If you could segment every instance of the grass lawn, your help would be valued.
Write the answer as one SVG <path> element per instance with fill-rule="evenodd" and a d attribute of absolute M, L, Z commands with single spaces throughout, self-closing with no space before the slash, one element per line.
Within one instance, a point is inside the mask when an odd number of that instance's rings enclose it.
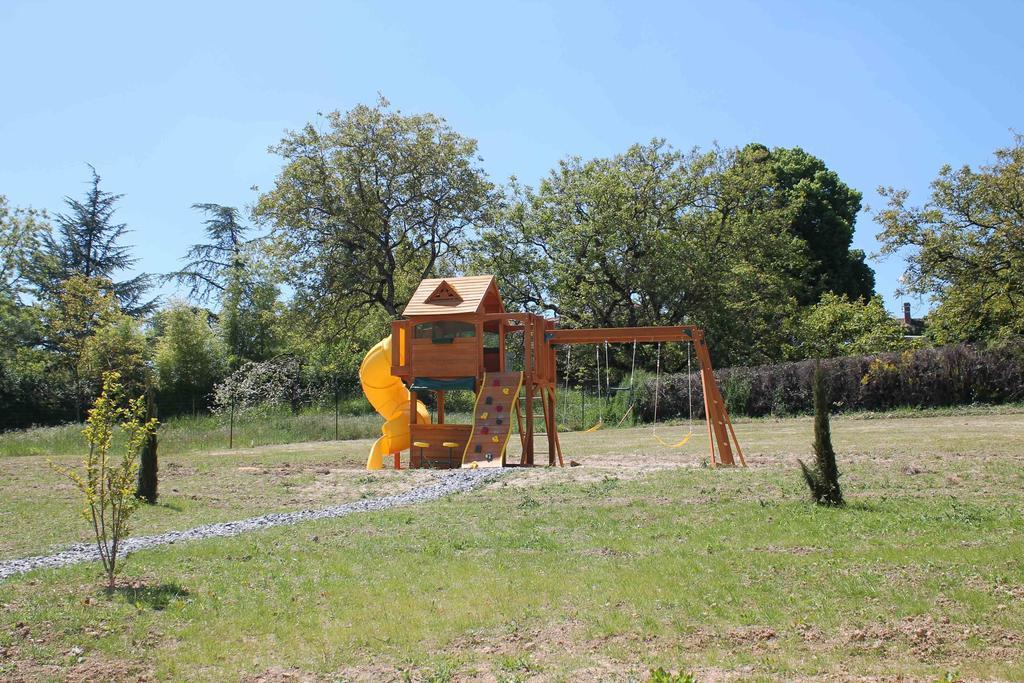
<path fill-rule="evenodd" d="M 237 416 L 232 430 L 227 417 L 210 415 L 174 417 L 162 422 L 160 430 L 161 452 L 171 454 L 229 448 L 229 444 L 237 448 L 304 442 L 333 440 L 336 434 L 339 439 L 357 439 L 374 437 L 380 433 L 380 418 L 374 414 L 340 415 L 336 424 L 334 412 L 310 408 L 296 415 L 282 408 L 266 414 Z M 0 434 L 0 458 L 37 455 L 50 456 L 72 455 L 82 453 L 81 424 L 68 424 L 58 426 L 16 430 Z"/>
<path fill-rule="evenodd" d="M 795 459 L 809 454 L 811 419 L 743 422 L 736 427 L 751 467 L 743 471 L 700 468 L 708 447 L 701 431 L 684 449 L 669 452 L 652 447 L 648 429 L 564 434 L 565 453 L 583 467 L 513 471 L 485 489 L 430 504 L 140 552 L 128 559 L 118 594 L 104 595 L 98 565 L 41 571 L 0 583 L 0 678 L 22 679 L 363 680 L 645 680 L 651 668 L 692 671 L 702 680 L 878 679 L 935 681 L 956 670 L 967 680 L 1024 680 L 1024 414 L 981 413 L 908 418 L 834 419 L 833 430 L 849 506 L 835 511 L 807 505 Z M 427 472 L 362 472 L 367 440 L 167 454 L 161 460 L 163 504 L 140 512 L 138 533 L 375 495 L 422 483 Z M 87 536 L 70 489 L 44 467 L 45 456 L 0 457 L 0 552 L 7 558 L 36 552 Z"/>

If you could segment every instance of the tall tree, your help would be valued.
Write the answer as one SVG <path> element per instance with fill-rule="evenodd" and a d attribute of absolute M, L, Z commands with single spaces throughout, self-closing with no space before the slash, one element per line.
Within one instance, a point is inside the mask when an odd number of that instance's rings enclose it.
<path fill-rule="evenodd" d="M 276 323 L 278 288 L 266 274 L 269 269 L 259 262 L 252 240 L 248 238 L 250 227 L 242 223 L 237 208 L 210 203 L 192 205 L 206 214 L 205 227 L 209 242 L 192 245 L 186 256 L 187 263 L 182 269 L 164 278 L 189 286 L 189 297 L 202 303 L 215 299 L 220 303 L 219 324 L 231 355 L 231 366 L 237 369 L 243 362 L 265 360 L 273 355 L 277 344 Z"/>
<path fill-rule="evenodd" d="M 151 356 L 150 346 L 138 320 L 123 313 L 116 313 L 96 329 L 85 341 L 82 348 L 82 363 L 83 377 L 92 389 L 99 390 L 104 372 L 117 372 L 121 374 L 123 384 L 129 392 L 136 395 L 145 393 L 152 383 Z"/>
<path fill-rule="evenodd" d="M 42 250 L 43 241 L 50 230 L 45 212 L 8 206 L 7 198 L 0 194 L 0 357 L 12 356 L 20 348 L 31 348 L 39 343 L 38 309 L 26 303 L 25 296 L 31 291 L 30 274 L 34 266 L 46 258 Z"/>
<path fill-rule="evenodd" d="M 280 346 L 279 322 L 280 306 L 278 302 L 279 292 L 278 287 L 268 280 L 260 277 L 231 281 L 221 297 L 221 307 L 218 323 L 222 336 L 230 354 L 229 362 L 233 370 L 239 367 L 245 362 L 267 360 L 275 354 Z"/>
<path fill-rule="evenodd" d="M 42 248 L 43 238 L 50 228 L 45 212 L 9 206 L 5 196 L 0 195 L 0 429 L 64 421 L 74 416 L 71 386 L 61 374 L 52 372 L 51 355 L 39 346 L 44 338 L 40 307 L 33 301 L 30 275 L 34 266 L 45 258 Z"/>
<path fill-rule="evenodd" d="M 20 302 L 22 295 L 28 291 L 30 273 L 33 265 L 43 259 L 42 246 L 50 230 L 45 212 L 39 212 L 32 209 L 24 209 L 10 206 L 6 197 L 0 194 L 0 298 Z"/>
<path fill-rule="evenodd" d="M 747 149 L 762 152 L 775 177 L 780 200 L 793 209 L 789 231 L 804 241 L 809 257 L 805 268 L 799 275 L 802 285 L 799 297 L 800 304 L 816 303 L 826 291 L 852 299 L 870 299 L 874 294 L 874 271 L 866 264 L 864 251 L 851 248 L 857 215 L 861 209 L 862 194 L 842 181 L 836 172 L 828 168 L 822 160 L 797 147 L 768 149 L 762 145 L 752 144 Z"/>
<path fill-rule="evenodd" d="M 930 200 L 921 207 L 908 206 L 908 192 L 880 187 L 879 192 L 888 199 L 888 207 L 875 216 L 882 229 L 878 237 L 886 254 L 906 254 L 907 266 L 902 279 L 904 293 L 930 296 L 937 307 L 929 316 L 928 333 L 943 343 L 959 341 L 988 341 L 1024 334 L 1024 135 L 1015 135 L 1011 146 L 996 150 L 994 162 L 974 170 L 966 165 L 956 170 L 946 164 L 932 183 Z"/>
<path fill-rule="evenodd" d="M 57 366 L 68 373 L 75 398 L 76 415 L 80 420 L 82 407 L 89 392 L 90 373 L 87 362 L 94 335 L 100 330 L 115 328 L 123 315 L 113 294 L 110 282 L 99 278 L 90 278 L 80 275 L 75 275 L 60 283 L 59 288 L 43 309 L 43 320 L 46 346 L 56 354 Z"/>
<path fill-rule="evenodd" d="M 347 113 L 335 112 L 325 115 L 326 131 L 312 124 L 287 135 L 273 150 L 286 161 L 271 190 L 261 195 L 254 214 L 271 225 L 271 252 L 295 293 L 294 302 L 315 329 L 334 338 L 377 310 L 395 317 L 418 281 L 438 273 L 462 250 L 469 230 L 485 221 L 493 189 L 479 163 L 476 141 L 456 133 L 444 120 L 432 114 L 403 115 L 382 98 L 373 106 L 359 105 Z"/>
<path fill-rule="evenodd" d="M 156 346 L 155 362 L 160 382 L 161 406 L 174 412 L 194 412 L 198 409 L 206 407 L 206 401 L 216 383 L 228 373 L 228 351 L 215 329 L 211 326 L 209 313 L 202 309 L 194 309 L 181 302 L 173 302 L 169 308 L 158 313 L 158 325 L 162 331 Z"/>
<path fill-rule="evenodd" d="M 787 207 L 779 208 L 769 188 L 773 180 L 768 166 L 744 151 L 714 149 L 707 152 L 680 153 L 659 139 L 610 158 L 565 160 L 533 190 L 513 184 L 505 206 L 494 226 L 483 231 L 470 268 L 498 273 L 507 303 L 554 312 L 568 324 L 582 326 L 624 326 L 692 323 L 703 326 L 715 343 L 716 363 L 771 360 L 781 355 L 795 306 L 796 281 L 788 274 L 804 264 L 801 243 L 785 229 L 792 218 Z"/>
<path fill-rule="evenodd" d="M 204 225 L 209 241 L 192 245 L 185 256 L 186 265 L 178 271 L 169 274 L 165 279 L 174 280 L 189 287 L 189 297 L 202 304 L 213 298 L 219 298 L 231 283 L 244 277 L 247 270 L 248 227 L 241 222 L 237 208 L 210 203 L 196 203 L 191 207 L 206 214 Z"/>
<path fill-rule="evenodd" d="M 902 350 L 910 347 L 901 324 L 886 311 L 881 297 L 852 301 L 845 297 L 826 292 L 819 303 L 805 309 L 796 330 L 797 343 L 793 355 L 797 358 L 821 358 Z"/>
<path fill-rule="evenodd" d="M 137 317 L 153 310 L 156 301 L 143 301 L 144 296 L 151 286 L 151 276 L 143 274 L 120 281 L 116 277 L 139 261 L 130 255 L 130 246 L 119 243 L 128 231 L 127 224 L 113 222 L 116 204 L 124 195 L 110 193 L 100 189 L 100 177 L 91 165 L 92 176 L 89 188 L 83 201 L 65 197 L 67 211 L 56 216 L 57 233 L 44 235 L 44 249 L 49 258 L 38 264 L 34 274 L 35 283 L 44 297 L 59 294 L 61 283 L 74 276 L 106 281 L 125 313 Z"/>

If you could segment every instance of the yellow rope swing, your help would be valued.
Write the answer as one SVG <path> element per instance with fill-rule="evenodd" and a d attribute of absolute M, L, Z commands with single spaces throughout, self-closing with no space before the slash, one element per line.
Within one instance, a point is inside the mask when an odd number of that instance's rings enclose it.
<path fill-rule="evenodd" d="M 656 375 L 656 382 L 654 406 L 654 419 L 652 427 L 652 434 L 655 440 L 664 447 L 671 449 L 678 449 L 685 445 L 693 436 L 692 421 L 692 388 L 691 355 L 691 345 L 687 343 L 687 378 L 688 400 L 688 432 L 679 440 L 673 443 L 665 440 L 657 434 L 658 420 L 658 410 L 660 398 L 660 365 L 661 345 L 660 341 L 657 346 Z"/>

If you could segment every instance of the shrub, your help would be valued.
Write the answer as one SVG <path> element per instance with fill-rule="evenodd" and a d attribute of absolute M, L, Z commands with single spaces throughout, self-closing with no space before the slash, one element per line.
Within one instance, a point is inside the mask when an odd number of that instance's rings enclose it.
<path fill-rule="evenodd" d="M 301 360 L 293 356 L 282 356 L 271 360 L 246 363 L 214 388 L 213 413 L 224 415 L 233 410 L 240 413 L 251 412 L 259 413 L 270 410 L 277 406 L 288 405 L 296 415 L 302 405 L 323 400 L 328 387 L 321 384 L 311 385 L 303 381 Z"/>
<path fill-rule="evenodd" d="M 668 673 L 664 668 L 660 667 L 651 671 L 648 683 L 696 683 L 696 679 L 692 673 L 685 673 L 681 672 L 677 674 Z"/>
<path fill-rule="evenodd" d="M 146 407 L 144 396 L 124 402 L 119 372 L 104 373 L 102 392 L 89 412 L 83 432 L 89 446 L 82 473 L 50 463 L 52 468 L 69 478 L 83 494 L 86 504 L 81 514 L 92 524 L 101 560 L 107 576 L 108 590 L 113 591 L 119 550 L 123 539 L 129 534 L 129 520 L 140 502 L 136 496 L 137 458 L 141 448 L 156 427 L 156 419 L 145 420 Z M 111 462 L 110 452 L 116 427 L 120 428 L 126 435 L 122 457 L 118 463 Z"/>
<path fill-rule="evenodd" d="M 53 425 L 74 420 L 76 416 L 76 404 L 77 394 L 70 373 L 50 366 L 47 352 L 37 349 L 18 348 L 10 357 L 0 359 L 0 431 L 22 428 L 38 425 Z"/>

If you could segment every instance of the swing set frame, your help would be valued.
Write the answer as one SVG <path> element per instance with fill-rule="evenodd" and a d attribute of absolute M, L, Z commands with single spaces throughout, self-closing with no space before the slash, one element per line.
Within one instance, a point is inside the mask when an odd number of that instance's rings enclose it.
<path fill-rule="evenodd" d="M 664 326 L 660 327 L 560 329 L 552 329 L 544 333 L 545 344 L 550 348 L 550 367 L 555 368 L 554 346 L 563 345 L 594 345 L 620 343 L 654 343 L 659 344 L 676 342 L 692 344 L 700 373 L 705 413 L 705 420 L 709 441 L 709 465 L 713 467 L 720 466 L 746 466 L 746 462 L 723 399 L 716 382 L 706 341 L 702 330 L 695 326 Z M 551 403 L 551 419 L 546 420 L 546 431 L 555 435 L 555 447 L 560 451 L 557 441 L 556 398 L 552 390 L 549 399 Z M 532 441 L 532 425 L 527 424 L 524 446 Z M 659 366 L 659 385 L 655 390 L 660 392 L 660 370 Z M 667 444 L 659 439 L 664 445 L 671 447 L 677 444 Z M 550 464 L 556 464 L 552 458 Z"/>
<path fill-rule="evenodd" d="M 604 345 L 625 343 L 691 343 L 696 356 L 703 390 L 710 467 L 746 465 L 716 381 L 703 331 L 694 326 L 560 329 L 557 321 L 529 312 L 506 312 L 493 275 L 422 280 L 400 319 L 392 321 L 390 344 L 390 375 L 400 380 L 393 395 L 385 396 L 389 422 L 403 413 L 408 422 L 407 441 L 425 444 L 410 450 L 411 468 L 427 462 L 438 467 L 453 466 L 449 443 L 458 443 L 466 449 L 475 425 L 447 424 L 445 418 L 445 391 L 469 388 L 478 391 L 488 373 L 519 372 L 507 367 L 510 352 L 522 351 L 521 387 L 508 409 L 514 414 L 522 447 L 520 462 L 511 462 L 502 448 L 501 466 L 534 466 L 545 455 L 549 465 L 565 465 L 558 436 L 557 401 L 557 346 Z M 436 422 L 422 420 L 418 391 L 436 392 Z M 536 450 L 535 435 L 546 436 L 546 452 Z M 408 401 L 408 410 L 401 409 L 396 401 Z"/>

